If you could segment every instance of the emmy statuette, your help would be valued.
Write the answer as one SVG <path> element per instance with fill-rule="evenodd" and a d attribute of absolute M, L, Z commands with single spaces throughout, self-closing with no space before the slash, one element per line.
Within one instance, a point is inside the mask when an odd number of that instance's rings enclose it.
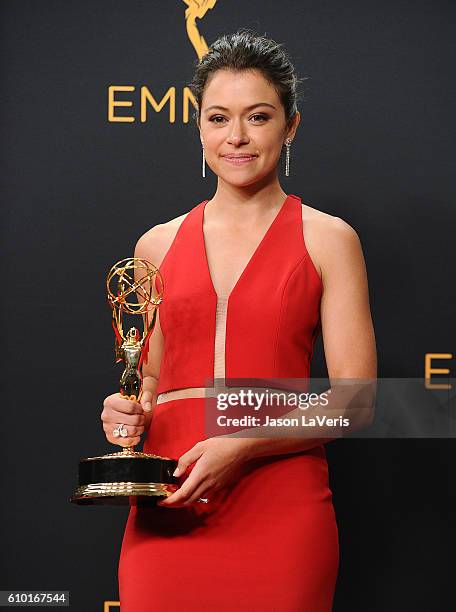
<path fill-rule="evenodd" d="M 115 263 L 107 275 L 106 286 L 108 303 L 112 310 L 112 324 L 115 336 L 115 348 L 116 362 L 122 361 L 125 367 L 120 380 L 120 393 L 128 400 L 140 401 L 142 391 L 142 377 L 141 368 L 148 355 L 150 337 L 155 325 L 158 306 L 162 300 L 164 284 L 163 279 L 158 269 L 146 260 L 138 258 L 128 258 Z M 178 460 L 153 454 L 137 452 L 132 447 L 124 447 L 122 451 L 100 456 L 82 459 L 79 463 L 79 486 L 69 501 L 82 505 L 98 504 L 154 506 L 158 498 L 170 496 L 178 487 L 178 478 L 172 476 Z M 132 327 L 125 334 L 122 323 L 123 313 L 134 315 L 143 315 L 144 330 L 142 335 L 136 327 Z M 114 436 L 127 436 L 127 430 L 120 424 L 114 431 Z"/>

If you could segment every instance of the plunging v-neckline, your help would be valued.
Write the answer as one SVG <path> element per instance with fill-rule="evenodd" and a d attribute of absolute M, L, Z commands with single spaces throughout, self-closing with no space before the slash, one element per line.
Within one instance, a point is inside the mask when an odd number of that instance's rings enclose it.
<path fill-rule="evenodd" d="M 291 195 L 287 195 L 280 208 L 255 249 L 239 276 L 236 282 L 229 293 L 224 295 L 217 295 L 210 270 L 204 234 L 204 214 L 206 206 L 209 200 L 202 201 L 202 207 L 200 228 L 204 259 L 210 286 L 212 291 L 218 300 L 225 299 L 227 302 L 239 285 L 242 279 L 246 274 L 253 261 L 255 258 L 283 212 L 290 196 Z"/>

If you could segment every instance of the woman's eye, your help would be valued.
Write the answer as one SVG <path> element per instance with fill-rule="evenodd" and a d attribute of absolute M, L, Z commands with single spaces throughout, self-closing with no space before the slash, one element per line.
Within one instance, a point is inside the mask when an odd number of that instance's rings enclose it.
<path fill-rule="evenodd" d="M 255 114 L 257 115 L 253 115 L 252 119 L 254 117 L 260 117 L 258 118 L 262 119 L 266 120 L 268 118 L 264 115 L 260 114 Z"/>
<path fill-rule="evenodd" d="M 209 121 L 216 123 L 216 124 L 223 123 L 223 119 L 224 121 L 226 119 L 222 116 L 214 116 L 210 118 Z M 258 118 L 261 120 L 267 120 L 267 117 L 264 115 L 260 114 L 256 114 L 251 117 L 253 118 Z M 221 121 L 217 121 L 220 119 Z"/>

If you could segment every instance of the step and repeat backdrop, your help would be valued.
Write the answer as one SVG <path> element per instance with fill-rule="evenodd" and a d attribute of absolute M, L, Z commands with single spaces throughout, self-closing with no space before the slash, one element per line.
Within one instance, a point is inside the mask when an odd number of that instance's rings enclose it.
<path fill-rule="evenodd" d="M 291 152 L 290 177 L 280 168 L 281 187 L 311 206 L 344 219 L 359 232 L 368 271 L 370 298 L 378 349 L 379 377 L 414 378 L 452 389 L 447 377 L 456 377 L 454 146 L 454 4 L 447 2 L 270 1 L 232 2 L 225 0 L 131 0 L 53 1 L 4 0 L 1 5 L 2 141 L 2 306 L 5 341 L 1 419 L 2 544 L 0 590 L 68 591 L 71 609 L 92 612 L 118 609 L 117 566 L 127 507 L 77 507 L 68 501 L 77 484 L 78 459 L 116 450 L 105 439 L 100 420 L 103 398 L 117 390 L 121 367 L 115 364 L 110 311 L 106 303 L 104 280 L 113 262 L 132 255 L 137 239 L 149 228 L 183 214 L 216 191 L 216 178 L 208 167 L 205 179 L 201 173 L 201 146 L 193 115 L 195 103 L 188 86 L 195 64 L 219 36 L 244 26 L 283 43 L 304 82 L 305 96 L 300 102 L 301 122 Z M 423 435 L 334 441 L 326 447 L 340 535 L 341 562 L 335 602 L 336 612 L 451 609 L 452 590 L 448 570 L 455 543 L 455 441 L 443 432 L 438 437 Z M 321 336 L 315 350 L 312 375 L 327 376 Z M 406 407 L 413 420 L 413 402 Z M 160 577 L 150 576 L 157 589 Z"/>

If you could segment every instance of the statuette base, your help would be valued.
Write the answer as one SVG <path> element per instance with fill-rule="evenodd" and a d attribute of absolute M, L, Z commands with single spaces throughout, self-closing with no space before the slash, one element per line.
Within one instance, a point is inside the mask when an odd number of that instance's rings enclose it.
<path fill-rule="evenodd" d="M 111 505 L 154 505 L 159 497 L 167 497 L 177 490 L 179 483 L 178 478 L 172 475 L 177 465 L 177 460 L 153 454 L 132 451 L 125 447 L 122 451 L 96 457 L 89 457 L 79 462 L 79 486 L 69 501 L 81 505 L 92 505 L 96 504 Z"/>

